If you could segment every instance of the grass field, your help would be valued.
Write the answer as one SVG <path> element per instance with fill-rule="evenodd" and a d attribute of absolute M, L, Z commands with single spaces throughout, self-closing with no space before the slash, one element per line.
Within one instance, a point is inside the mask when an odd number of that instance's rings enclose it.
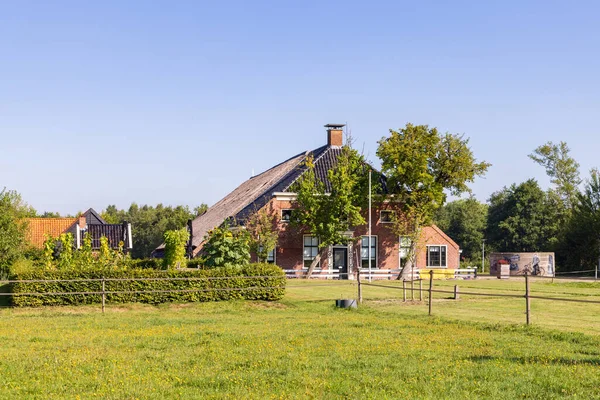
<path fill-rule="evenodd" d="M 332 299 L 355 296 L 356 288 L 352 283 L 289 281 L 288 295 L 277 303 L 247 302 L 192 304 L 108 306 L 104 316 L 96 306 L 37 309 L 5 309 L 0 312 L 3 324 L 0 328 L 0 398 L 111 398 L 115 399 L 208 398 L 418 398 L 600 398 L 600 343 L 597 305 L 532 300 L 534 327 L 519 325 L 524 322 L 524 299 L 462 297 L 459 301 L 449 300 L 445 294 L 438 294 L 434 303 L 434 317 L 428 317 L 425 303 L 401 303 L 402 292 L 395 288 L 364 287 L 365 304 L 358 310 L 335 310 Z M 532 290 L 554 296 L 595 299 L 600 289 L 596 284 L 533 282 Z M 477 280 L 460 282 L 436 282 L 436 287 L 450 287 L 458 283 L 463 291 L 471 290 L 520 293 L 522 281 Z"/>

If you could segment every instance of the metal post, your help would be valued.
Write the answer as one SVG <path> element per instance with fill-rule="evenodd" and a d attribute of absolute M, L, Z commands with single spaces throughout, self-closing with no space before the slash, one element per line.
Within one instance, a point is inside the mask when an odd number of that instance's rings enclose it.
<path fill-rule="evenodd" d="M 432 313 L 432 295 L 433 277 L 434 273 L 433 270 L 430 270 L 429 275 L 430 273 L 429 292 L 429 315 L 433 314 Z"/>
<path fill-rule="evenodd" d="M 368 206 L 368 260 L 369 278 L 369 282 L 373 281 L 372 280 L 371 261 L 371 239 L 372 241 L 371 234 L 371 218 L 372 220 L 371 213 L 371 169 L 369 169 L 369 183 Z"/>
<path fill-rule="evenodd" d="M 422 283 L 422 279 L 419 278 L 419 301 L 423 302 L 423 298 Z"/>
<path fill-rule="evenodd" d="M 358 292 L 358 298 L 359 304 L 362 304 L 363 299 L 362 294 L 361 278 L 360 271 L 360 267 L 358 267 L 357 270 L 357 274 Z"/>
<path fill-rule="evenodd" d="M 105 280 L 103 276 L 102 281 L 102 312 L 104 315 L 105 309 L 105 301 L 106 297 L 105 290 Z"/>
<path fill-rule="evenodd" d="M 482 244 L 482 274 L 484 273 L 485 261 L 485 243 L 486 239 L 483 239 Z"/>
<path fill-rule="evenodd" d="M 530 289 L 529 284 L 528 271 L 525 271 L 525 277 L 526 291 L 525 295 L 526 303 L 526 324 L 530 326 Z"/>
<path fill-rule="evenodd" d="M 458 300 L 459 298 L 459 289 L 458 285 L 455 285 L 454 288 L 454 300 Z"/>
<path fill-rule="evenodd" d="M 403 278 L 402 284 L 403 290 L 403 302 L 406 302 L 406 282 Z"/>

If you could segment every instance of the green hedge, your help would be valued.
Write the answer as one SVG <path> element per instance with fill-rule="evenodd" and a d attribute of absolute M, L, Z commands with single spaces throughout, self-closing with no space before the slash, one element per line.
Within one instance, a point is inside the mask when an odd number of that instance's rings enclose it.
<path fill-rule="evenodd" d="M 106 292 L 137 291 L 195 290 L 207 290 L 200 291 L 161 293 L 106 293 L 106 303 L 123 303 L 136 302 L 154 304 L 169 302 L 201 302 L 239 299 L 272 301 L 281 299 L 284 295 L 286 281 L 284 273 L 279 267 L 267 264 L 252 264 L 239 268 L 217 268 L 209 270 L 185 271 L 161 271 L 150 269 L 133 269 L 121 271 L 89 271 L 83 272 L 61 271 L 36 271 L 12 276 L 10 280 L 59 280 L 127 278 L 206 278 L 197 280 L 129 280 L 117 281 L 105 280 L 105 288 Z M 101 303 L 102 298 L 101 294 L 29 295 L 20 293 L 52 293 L 97 292 L 102 290 L 102 281 L 75 281 L 73 282 L 15 282 L 10 284 L 11 304 L 18 307 L 25 307 L 51 305 L 72 305 Z M 255 289 L 233 290 L 216 290 L 226 289 L 251 288 Z M 208 279 L 210 278 L 228 278 L 226 279 Z M 258 278 L 244 278 L 249 276 Z"/>

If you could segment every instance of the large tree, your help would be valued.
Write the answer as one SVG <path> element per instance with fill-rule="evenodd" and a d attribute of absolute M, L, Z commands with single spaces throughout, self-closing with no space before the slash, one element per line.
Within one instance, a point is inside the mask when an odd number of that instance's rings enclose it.
<path fill-rule="evenodd" d="M 5 188 L 0 191 L 0 275 L 6 275 L 8 269 L 13 262 L 23 254 L 27 247 L 26 242 L 27 224 L 24 218 L 28 217 L 35 216 L 35 210 L 26 204 L 18 193 Z"/>
<path fill-rule="evenodd" d="M 572 216 L 569 222 L 564 228 L 564 233 L 557 250 L 557 262 L 560 262 L 561 269 L 576 271 L 594 269 L 598 263 L 600 251 L 600 172 L 596 169 L 591 171 L 589 180 L 586 183 L 583 191 L 577 194 L 573 210 Z"/>
<path fill-rule="evenodd" d="M 444 204 L 448 193 L 455 195 L 470 193 L 469 183 L 473 182 L 476 177 L 484 175 L 491 164 L 484 162 L 478 162 L 468 144 L 469 140 L 461 135 L 441 132 L 426 125 L 416 125 L 409 124 L 397 131 L 390 130 L 390 136 L 380 139 L 377 154 L 382 163 L 382 172 L 387 178 L 387 188 L 393 198 L 398 210 L 393 226 L 395 233 L 408 238 L 413 244 L 407 258 L 409 262 L 404 265 L 414 264 L 421 228 L 425 224 L 429 223 L 434 212 Z"/>
<path fill-rule="evenodd" d="M 108 223 L 120 223 L 124 221 L 129 221 L 132 225 L 133 242 L 132 258 L 142 258 L 149 257 L 152 251 L 163 242 L 163 237 L 165 232 L 171 230 L 177 230 L 186 225 L 187 221 L 205 212 L 208 207 L 204 204 L 191 210 L 188 206 L 163 206 L 161 203 L 155 206 L 146 205 L 140 206 L 133 202 L 127 210 L 119 210 L 115 205 L 109 205 L 101 215 Z"/>
<path fill-rule="evenodd" d="M 434 218 L 434 222 L 460 246 L 463 251 L 462 256 L 471 261 L 481 261 L 481 250 L 482 242 L 485 236 L 488 210 L 488 205 L 480 202 L 471 196 L 470 198 L 451 201 L 436 211 Z"/>
<path fill-rule="evenodd" d="M 324 182 L 318 179 L 315 173 L 314 160 L 309 156 L 305 162 L 305 171 L 295 185 L 293 189 L 297 194 L 294 213 L 291 221 L 292 225 L 319 238 L 319 253 L 310 265 L 307 276 L 311 274 L 313 270 L 319 263 L 329 246 L 336 244 L 346 244 L 355 239 L 346 233 L 357 226 L 366 224 L 361 211 L 368 199 L 368 172 L 369 168 L 364 159 L 358 152 L 349 145 L 344 145 L 333 169 L 329 170 L 327 175 L 331 187 L 329 191 Z M 351 139 L 346 141 L 351 144 Z"/>
<path fill-rule="evenodd" d="M 551 178 L 551 182 L 555 185 L 555 189 L 563 202 L 566 209 L 571 209 L 576 202 L 576 198 L 578 191 L 578 186 L 581 182 L 579 171 L 579 164 L 569 154 L 570 150 L 566 143 L 561 141 L 558 145 L 551 142 L 549 142 L 535 149 L 533 154 L 528 155 L 532 160 L 545 168 L 547 175 Z"/>
<path fill-rule="evenodd" d="M 495 193 L 490 197 L 487 227 L 487 237 L 490 245 L 497 251 L 523 252 L 538 251 L 548 251 L 554 248 L 558 240 L 557 236 L 560 228 L 557 203 L 559 199 L 551 192 L 543 192 L 536 180 L 531 179 L 518 185 L 514 184 Z"/>

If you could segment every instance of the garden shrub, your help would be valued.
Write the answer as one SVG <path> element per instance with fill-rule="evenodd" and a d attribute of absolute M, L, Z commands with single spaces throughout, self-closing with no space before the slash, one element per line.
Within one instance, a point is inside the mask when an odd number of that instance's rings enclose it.
<path fill-rule="evenodd" d="M 225 267 L 206 270 L 186 271 L 172 270 L 162 271 L 150 269 L 94 270 L 37 270 L 15 274 L 10 279 L 25 281 L 11 283 L 11 304 L 18 307 L 53 305 L 72 305 L 102 303 L 102 294 L 27 295 L 18 293 L 61 293 L 84 292 L 102 292 L 102 279 L 157 278 L 202 278 L 197 280 L 105 280 L 105 291 L 110 292 L 139 291 L 147 293 L 106 293 L 107 303 L 123 303 L 136 302 L 154 304 L 169 302 L 196 302 L 219 301 L 238 299 L 272 301 L 281 299 L 284 295 L 286 282 L 285 275 L 279 267 L 268 264 L 252 264 L 239 267 Z M 210 290 L 214 289 L 251 288 L 244 290 Z M 29 280 L 50 280 L 47 282 L 26 282 Z M 75 281 L 79 279 L 97 279 L 94 281 Z M 187 290 L 180 292 L 163 292 L 168 290 Z M 72 280 L 65 282 L 59 282 L 55 280 Z M 229 278 L 227 279 L 208 279 L 210 278 Z"/>

